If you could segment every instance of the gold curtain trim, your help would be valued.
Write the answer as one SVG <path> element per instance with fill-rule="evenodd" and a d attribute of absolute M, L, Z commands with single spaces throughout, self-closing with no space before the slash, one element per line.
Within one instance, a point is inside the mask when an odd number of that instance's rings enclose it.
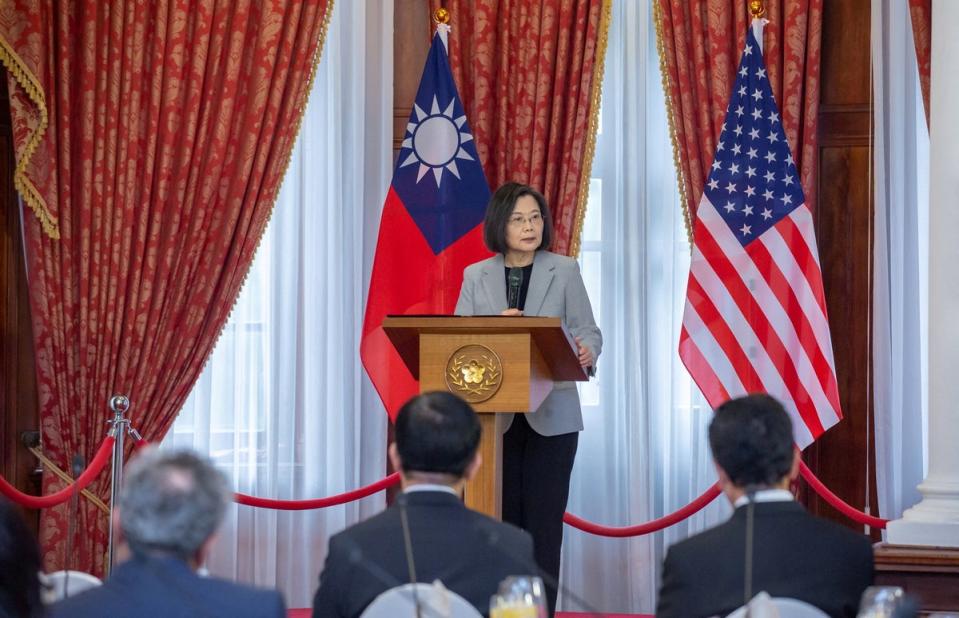
<path fill-rule="evenodd" d="M 46 201 L 26 174 L 26 168 L 36 151 L 48 127 L 48 113 L 43 88 L 36 76 L 29 70 L 23 60 L 4 38 L 0 38 L 0 60 L 19 85 L 23 88 L 27 95 L 39 110 L 39 127 L 29 135 L 20 157 L 17 160 L 14 173 L 14 184 L 21 196 L 39 220 L 45 233 L 52 239 L 60 239 L 58 218 L 50 212 Z"/>
<path fill-rule="evenodd" d="M 578 257 L 581 246 L 581 239 L 587 207 L 591 170 L 595 152 L 602 93 L 602 85 L 605 67 L 605 58 L 608 45 L 608 38 L 612 9 L 612 0 L 603 0 L 601 11 L 593 78 L 590 95 L 590 115 L 587 128 L 586 143 L 575 212 L 575 218 L 569 253 L 571 257 Z"/>
<path fill-rule="evenodd" d="M 29 447 L 29 451 L 51 472 L 60 479 L 69 485 L 74 482 L 73 478 L 59 468 L 53 461 L 46 457 L 38 447 Z M 109 507 L 99 498 L 87 489 L 82 489 L 79 493 L 89 500 L 100 510 L 105 514 L 109 514 Z"/>
<path fill-rule="evenodd" d="M 674 108 L 671 94 L 668 68 L 666 62 L 662 8 L 659 0 L 654 0 L 653 5 L 654 18 L 657 40 L 657 48 L 659 56 L 659 62 L 670 137 L 684 223 L 687 237 L 691 251 L 693 246 L 693 239 L 692 224 L 687 197 L 685 178 L 681 164 L 674 115 Z"/>
<path fill-rule="evenodd" d="M 317 46 L 313 56 L 310 74 L 307 81 L 306 94 L 296 112 L 291 143 L 286 155 L 279 178 L 280 183 L 269 206 L 267 224 L 271 218 L 279 195 L 280 186 L 287 172 L 301 127 L 303 117 L 309 100 L 328 31 L 334 6 L 334 0 L 328 0 L 322 24 L 319 33 Z M 240 293 L 246 285 L 252 263 L 252 259 L 247 268 L 227 315 L 227 319 L 222 323 L 211 347 L 203 364 L 204 369 L 209 362 L 213 352 L 220 340 L 239 299 Z M 258 252 L 268 225 L 264 225 L 258 237 L 253 253 L 254 258 Z"/>

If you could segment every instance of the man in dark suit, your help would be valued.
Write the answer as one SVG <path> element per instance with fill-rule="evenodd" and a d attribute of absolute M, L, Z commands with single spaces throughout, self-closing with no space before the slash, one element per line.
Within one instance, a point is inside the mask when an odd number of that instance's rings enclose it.
<path fill-rule="evenodd" d="M 395 420 L 395 441 L 388 452 L 392 463 L 401 473 L 403 492 L 389 509 L 332 537 L 313 607 L 313 617 L 345 618 L 357 616 L 382 592 L 411 581 L 411 566 L 417 582 L 431 583 L 437 580 L 485 614 L 499 583 L 507 576 L 529 574 L 535 570 L 532 539 L 526 532 L 465 508 L 460 497 L 464 484 L 474 476 L 482 461 L 477 451 L 481 430 L 477 415 L 467 403 L 450 393 L 434 392 L 416 396 L 404 405 Z M 403 536 L 408 535 L 413 560 L 408 563 Z"/>
<path fill-rule="evenodd" d="M 656 615 L 663 618 L 682 617 L 723 616 L 744 605 L 746 600 L 765 590 L 771 597 L 790 597 L 814 605 L 831 616 L 855 616 L 862 593 L 873 581 L 873 553 L 869 539 L 844 527 L 809 515 L 793 498 L 787 487 L 798 476 L 799 450 L 794 446 L 791 420 L 779 402 L 767 395 L 750 395 L 725 403 L 717 409 L 709 428 L 709 441 L 723 492 L 737 509 L 727 522 L 670 547 L 665 561 Z M 752 526 L 751 582 L 746 586 L 747 529 Z"/>
<path fill-rule="evenodd" d="M 163 452 L 151 449 L 137 456 L 129 465 L 113 521 L 115 537 L 129 550 L 129 558 L 116 566 L 104 585 L 59 602 L 51 608 L 54 618 L 95 617 L 183 617 L 192 616 L 255 617 L 285 617 L 284 601 L 278 592 L 258 589 L 215 578 L 198 576 L 194 571 L 208 553 L 231 498 L 231 492 L 226 478 L 207 460 L 190 451 Z"/>

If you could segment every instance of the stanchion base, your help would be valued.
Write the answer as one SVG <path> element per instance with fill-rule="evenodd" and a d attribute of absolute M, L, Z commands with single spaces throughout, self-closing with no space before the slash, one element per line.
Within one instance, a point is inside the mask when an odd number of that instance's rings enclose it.
<path fill-rule="evenodd" d="M 889 522 L 886 527 L 888 544 L 895 545 L 959 548 L 959 523 L 948 523 L 900 519 Z"/>

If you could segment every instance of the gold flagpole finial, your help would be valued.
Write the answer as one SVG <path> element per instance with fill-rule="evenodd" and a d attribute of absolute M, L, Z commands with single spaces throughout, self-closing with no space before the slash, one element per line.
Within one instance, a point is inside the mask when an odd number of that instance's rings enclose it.
<path fill-rule="evenodd" d="M 753 19 L 757 19 L 763 17 L 765 13 L 765 8 L 763 0 L 749 0 L 748 4 L 750 13 Z"/>
<path fill-rule="evenodd" d="M 449 24 L 450 20 L 450 14 L 449 10 L 444 7 L 440 7 L 433 12 L 433 19 L 435 23 L 440 24 Z"/>

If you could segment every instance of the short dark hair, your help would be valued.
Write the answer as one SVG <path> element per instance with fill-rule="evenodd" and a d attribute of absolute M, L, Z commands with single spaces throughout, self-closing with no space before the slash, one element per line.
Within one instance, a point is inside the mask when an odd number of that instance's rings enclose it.
<path fill-rule="evenodd" d="M 207 458 L 187 449 L 167 451 L 150 448 L 141 452 L 128 466 L 119 498 L 120 525 L 130 547 L 137 554 L 163 553 L 186 560 L 193 556 L 220 525 L 232 496 L 227 479 Z"/>
<path fill-rule="evenodd" d="M 41 585 L 38 575 L 42 567 L 39 547 L 35 536 L 28 527 L 17 507 L 0 496 L 0 616 L 13 616 L 28 617 L 41 616 L 45 614 L 41 599 Z"/>
<path fill-rule="evenodd" d="M 481 429 L 478 417 L 470 405 L 459 397 L 448 392 L 434 391 L 415 396 L 402 407 L 395 420 L 395 442 L 404 472 L 420 472 L 449 474 L 461 479 L 474 457 L 481 437 Z"/>
<path fill-rule="evenodd" d="M 541 243 L 537 249 L 549 249 L 552 243 L 553 227 L 551 216 L 545 197 L 535 189 L 530 186 L 511 181 L 504 184 L 497 189 L 491 197 L 487 207 L 484 223 L 484 242 L 489 250 L 495 253 L 505 254 L 507 250 L 506 239 L 506 229 L 511 215 L 519 198 L 529 195 L 536 200 L 544 223 Z"/>
<path fill-rule="evenodd" d="M 766 394 L 751 394 L 746 396 L 730 400 L 718 407 L 709 427 L 709 443 L 715 460 L 737 487 L 767 487 L 776 484 L 789 474 L 792 465 L 794 443 L 791 419 L 779 401 Z"/>

